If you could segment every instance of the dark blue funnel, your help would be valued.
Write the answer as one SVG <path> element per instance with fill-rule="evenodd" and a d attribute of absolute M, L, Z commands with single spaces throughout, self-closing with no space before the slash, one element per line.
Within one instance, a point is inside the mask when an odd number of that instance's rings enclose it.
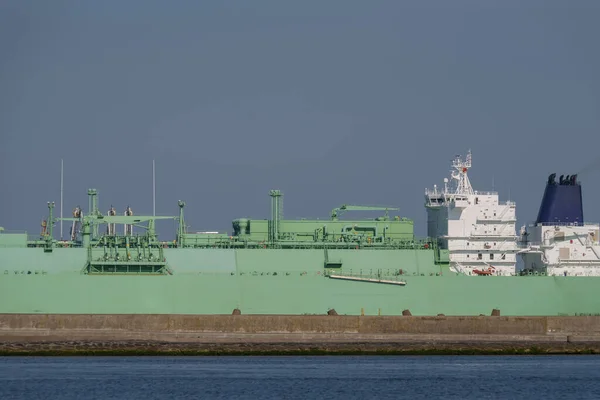
<path fill-rule="evenodd" d="M 548 179 L 538 214 L 536 223 L 547 223 L 551 224 L 556 223 L 562 224 L 583 225 L 583 213 L 581 185 L 577 180 L 577 175 L 565 176 L 561 175 L 558 184 L 555 180 L 556 174 L 551 174 Z"/>

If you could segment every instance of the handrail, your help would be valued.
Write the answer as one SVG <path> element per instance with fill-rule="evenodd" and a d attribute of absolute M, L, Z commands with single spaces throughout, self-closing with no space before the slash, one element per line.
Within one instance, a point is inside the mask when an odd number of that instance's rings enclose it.
<path fill-rule="evenodd" d="M 580 223 L 552 222 L 541 222 L 539 223 L 530 223 L 527 225 L 528 227 L 547 226 L 564 226 L 585 227 L 600 227 L 600 223 Z"/>

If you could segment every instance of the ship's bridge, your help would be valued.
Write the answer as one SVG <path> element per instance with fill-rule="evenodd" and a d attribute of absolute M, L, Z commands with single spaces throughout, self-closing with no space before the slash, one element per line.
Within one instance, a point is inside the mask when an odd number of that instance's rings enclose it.
<path fill-rule="evenodd" d="M 468 177 L 468 172 L 472 164 L 470 151 L 464 160 L 458 155 L 452 162 L 452 170 L 450 178 L 445 178 L 443 188 L 439 188 L 435 184 L 433 190 L 425 190 L 425 206 L 427 210 L 427 225 L 428 237 L 437 238 L 438 247 L 448 251 L 451 265 L 467 274 L 493 267 L 496 274 L 507 275 L 515 273 L 517 245 L 516 246 L 515 213 L 516 207 L 514 202 L 499 203 L 498 191 L 478 191 L 474 190 Z"/>

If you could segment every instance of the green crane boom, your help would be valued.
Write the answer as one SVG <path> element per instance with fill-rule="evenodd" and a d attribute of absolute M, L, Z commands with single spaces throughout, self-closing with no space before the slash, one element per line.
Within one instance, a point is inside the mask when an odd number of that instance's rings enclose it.
<path fill-rule="evenodd" d="M 337 220 L 342 211 L 385 211 L 385 216 L 387 220 L 389 210 L 395 211 L 399 210 L 398 208 L 375 206 L 371 206 L 349 205 L 343 204 L 343 205 L 332 210 L 331 215 L 332 220 Z"/>

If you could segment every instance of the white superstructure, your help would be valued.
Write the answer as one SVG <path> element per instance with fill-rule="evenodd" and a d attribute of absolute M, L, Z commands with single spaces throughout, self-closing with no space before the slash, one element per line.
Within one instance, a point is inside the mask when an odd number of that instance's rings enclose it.
<path fill-rule="evenodd" d="M 470 150 L 464 161 L 459 155 L 453 160 L 450 181 L 444 178 L 444 187 L 441 191 L 435 184 L 434 189 L 425 191 L 425 197 L 428 221 L 428 237 L 438 237 L 438 247 L 448 250 L 451 269 L 469 275 L 515 275 L 517 240 L 515 225 L 516 221 L 516 203 L 509 201 L 500 204 L 498 192 L 482 192 L 473 190 L 467 174 L 473 163 Z"/>
<path fill-rule="evenodd" d="M 599 224 L 585 224 L 578 226 L 540 223 L 529 227 L 527 231 L 523 230 L 521 237 L 523 248 L 519 254 L 523 260 L 524 273 L 543 274 L 554 276 L 600 276 L 600 248 L 598 237 L 600 228 Z"/>

